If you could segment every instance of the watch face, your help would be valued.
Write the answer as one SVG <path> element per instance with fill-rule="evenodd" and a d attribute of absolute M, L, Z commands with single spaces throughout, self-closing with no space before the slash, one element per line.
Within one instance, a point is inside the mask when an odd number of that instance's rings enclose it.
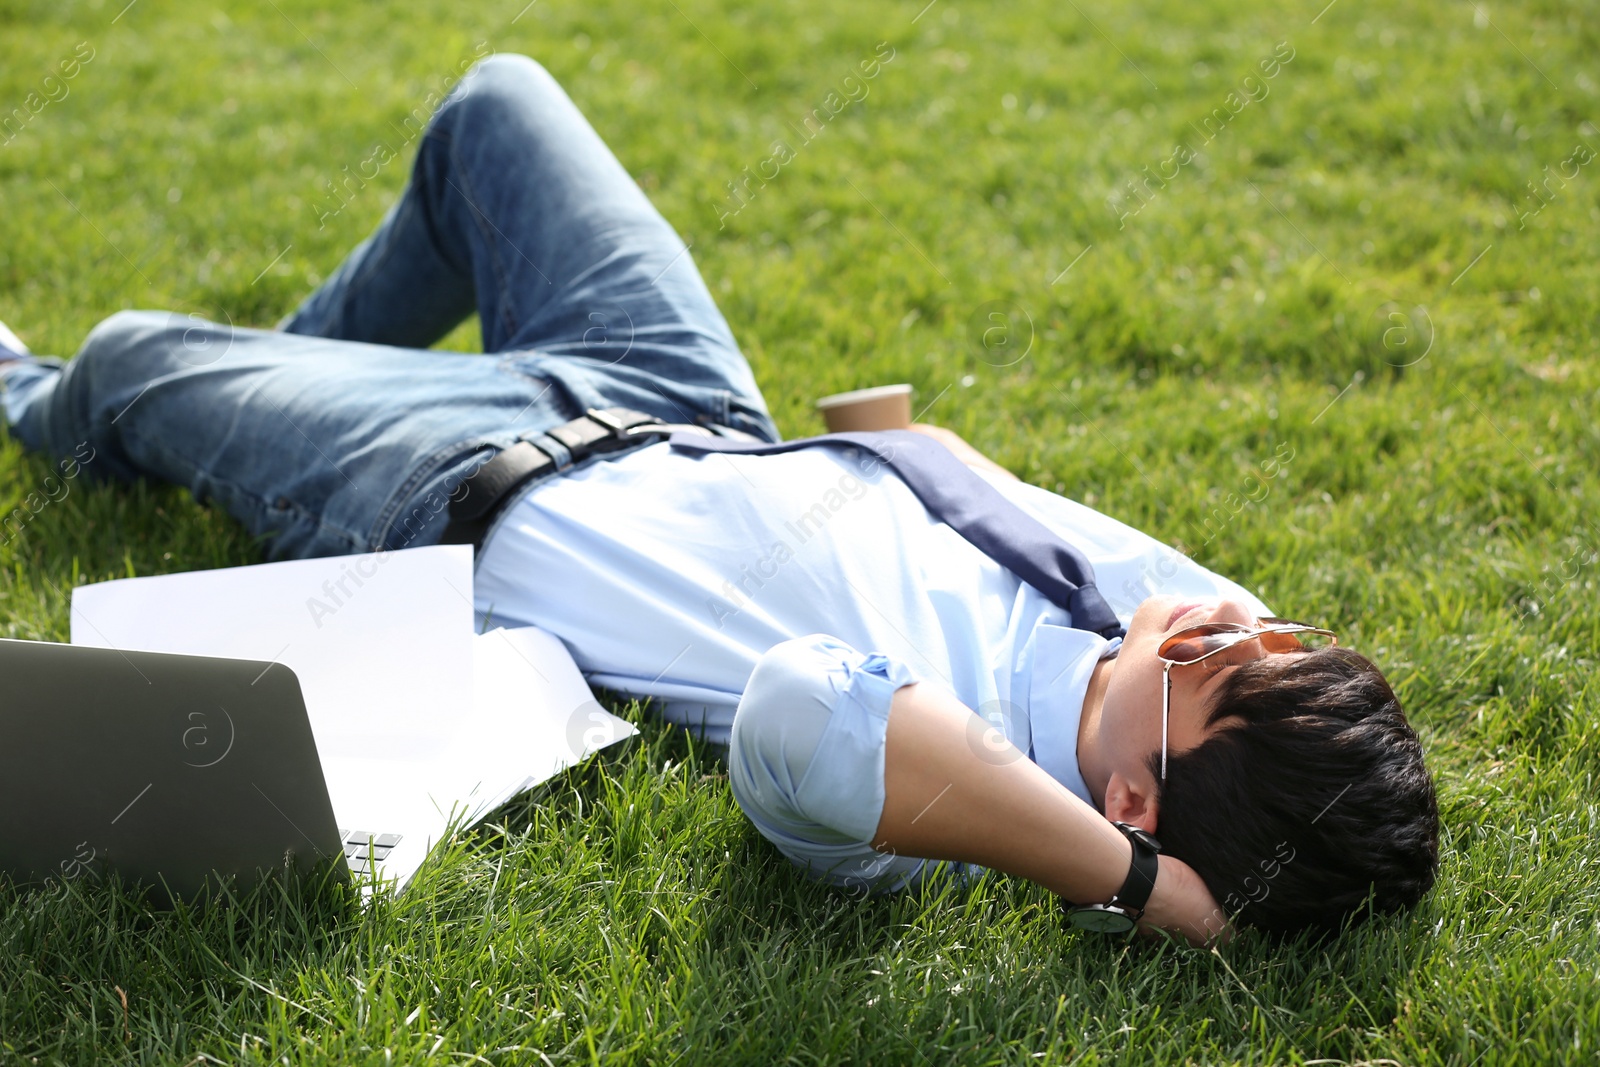
<path fill-rule="evenodd" d="M 1069 915 L 1070 922 L 1078 928 L 1101 933 L 1124 933 L 1136 926 L 1135 921 L 1122 911 L 1099 905 L 1092 905 L 1072 909 Z"/>

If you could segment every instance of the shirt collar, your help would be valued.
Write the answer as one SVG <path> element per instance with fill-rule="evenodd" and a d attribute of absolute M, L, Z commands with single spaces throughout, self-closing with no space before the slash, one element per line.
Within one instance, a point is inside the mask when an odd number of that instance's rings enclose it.
<path fill-rule="evenodd" d="M 1086 803 L 1095 806 L 1079 767 L 1077 755 L 1078 731 L 1087 690 L 1096 664 L 1120 650 L 1121 638 L 1109 641 L 1089 631 L 1039 622 L 1031 638 L 1033 648 L 1031 676 L 1028 681 L 1030 727 L 1033 759 L 1043 770 Z"/>

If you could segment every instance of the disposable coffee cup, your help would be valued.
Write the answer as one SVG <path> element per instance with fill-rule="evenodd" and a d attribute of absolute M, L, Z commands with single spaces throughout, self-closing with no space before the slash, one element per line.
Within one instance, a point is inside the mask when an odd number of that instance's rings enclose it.
<path fill-rule="evenodd" d="M 910 426 L 912 415 L 911 403 L 912 385 L 902 383 L 882 386 L 826 396 L 816 401 L 816 407 L 822 415 L 829 432 L 872 431 L 905 429 Z"/>

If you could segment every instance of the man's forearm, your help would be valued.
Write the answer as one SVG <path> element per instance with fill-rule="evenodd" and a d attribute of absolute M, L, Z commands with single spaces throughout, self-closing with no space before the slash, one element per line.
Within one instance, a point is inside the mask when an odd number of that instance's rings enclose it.
<path fill-rule="evenodd" d="M 885 759 L 885 806 L 872 844 L 880 851 L 981 864 L 1034 881 L 1072 902 L 1107 902 L 1121 887 L 1128 873 L 1132 846 L 1113 825 L 999 736 L 949 693 L 930 684 L 901 687 L 891 702 Z M 1151 924 L 1180 930 L 1193 941 L 1202 942 L 1221 928 L 1220 915 L 1200 880 L 1182 863 L 1163 856 L 1161 876 L 1146 913 Z"/>
<path fill-rule="evenodd" d="M 1071 900 L 1108 900 L 1122 884 L 1131 854 L 1128 842 L 1099 813 L 1066 790 L 945 691 L 927 684 L 903 687 L 893 698 L 887 733 L 884 810 L 873 845 L 879 849 L 928 858 L 974 862 L 1028 878 Z"/>

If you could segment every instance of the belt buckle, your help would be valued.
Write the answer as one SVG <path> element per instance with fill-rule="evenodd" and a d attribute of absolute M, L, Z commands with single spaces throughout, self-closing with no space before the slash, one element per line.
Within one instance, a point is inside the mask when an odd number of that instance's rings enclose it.
<path fill-rule="evenodd" d="M 585 411 L 585 417 L 611 431 L 613 436 L 621 437 L 629 430 L 630 424 L 623 421 L 606 409 L 600 409 L 590 408 Z"/>

